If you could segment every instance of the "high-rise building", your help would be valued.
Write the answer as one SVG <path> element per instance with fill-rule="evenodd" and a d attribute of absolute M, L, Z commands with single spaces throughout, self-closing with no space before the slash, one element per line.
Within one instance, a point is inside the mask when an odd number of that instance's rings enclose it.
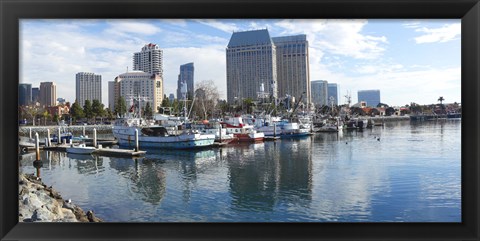
<path fill-rule="evenodd" d="M 121 98 L 120 96 L 124 97 L 126 102 L 127 107 L 131 106 L 133 99 L 140 99 L 140 108 L 146 107 L 145 106 L 148 101 L 154 113 L 158 111 L 158 107 L 160 107 L 163 100 L 164 91 L 163 90 L 163 81 L 161 77 L 157 74 L 151 74 L 140 71 L 134 71 L 130 72 L 124 73 L 116 77 L 114 86 L 118 86 L 118 97 L 114 93 L 115 99 Z"/>
<path fill-rule="evenodd" d="M 32 90 L 32 103 L 40 102 L 39 101 L 39 92 L 40 92 L 38 87 L 33 87 Z"/>
<path fill-rule="evenodd" d="M 236 100 L 240 101 L 247 98 L 257 99 L 263 82 L 264 90 L 272 98 L 277 98 L 277 80 L 276 49 L 267 29 L 262 30 L 258 30 L 233 33 L 227 46 L 226 52 L 227 92 L 227 101 L 233 104 Z"/>
<path fill-rule="evenodd" d="M 53 82 L 42 82 L 40 83 L 39 92 L 39 101 L 41 106 L 47 107 L 52 106 L 56 106 L 56 98 L 57 100 L 56 93 L 56 84 Z"/>
<path fill-rule="evenodd" d="M 85 103 L 85 100 L 89 100 L 91 104 L 95 100 L 102 101 L 102 92 L 101 75 L 97 75 L 93 73 L 81 72 L 76 74 L 76 100 L 79 105 L 83 107 Z"/>
<path fill-rule="evenodd" d="M 311 81 L 311 85 L 312 101 L 316 106 L 320 106 L 329 105 L 328 98 L 328 82 L 324 80 L 314 80 L 316 81 Z"/>
<path fill-rule="evenodd" d="M 187 98 L 188 96 L 192 98 L 193 98 L 194 90 L 194 64 L 192 63 L 186 63 L 188 64 L 181 65 L 180 68 L 180 74 L 178 75 L 177 88 L 177 98 L 181 99 L 186 98 L 181 94 L 182 83 L 184 83 L 188 86 L 186 86 L 187 90 Z"/>
<path fill-rule="evenodd" d="M 152 74 L 158 74 L 163 80 L 163 51 L 159 47 L 159 46 L 155 44 L 149 43 L 144 46 L 140 52 L 134 53 L 133 60 L 133 70 L 146 72 Z"/>
<path fill-rule="evenodd" d="M 29 105 L 32 101 L 32 86 L 31 84 L 21 83 L 19 85 L 18 94 L 19 98 L 18 103 L 19 106 L 25 106 Z"/>
<path fill-rule="evenodd" d="M 114 111 L 115 107 L 115 81 L 109 81 L 108 84 L 108 108 L 112 111 Z"/>
<path fill-rule="evenodd" d="M 359 90 L 358 93 L 358 102 L 365 101 L 367 106 L 372 107 L 377 107 L 377 106 L 380 102 L 380 90 Z"/>
<path fill-rule="evenodd" d="M 278 93 L 279 98 L 287 95 L 294 96 L 298 102 L 303 94 L 302 103 L 311 103 L 311 94 L 309 72 L 309 58 L 308 43 L 306 35 L 296 35 L 292 36 L 273 37 L 272 39 L 276 49 L 276 54 Z"/>
<path fill-rule="evenodd" d="M 170 93 L 169 98 L 170 103 L 173 103 L 175 98 L 175 95 L 172 93 Z"/>
<path fill-rule="evenodd" d="M 329 105 L 333 104 L 331 102 L 332 100 L 334 105 L 338 105 L 338 85 L 335 83 L 328 83 L 328 101 Z"/>

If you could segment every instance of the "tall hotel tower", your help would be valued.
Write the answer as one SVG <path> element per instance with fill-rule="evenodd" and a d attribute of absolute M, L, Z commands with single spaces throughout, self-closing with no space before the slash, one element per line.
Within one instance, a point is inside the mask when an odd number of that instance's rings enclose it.
<path fill-rule="evenodd" d="M 147 73 L 140 71 L 130 71 L 132 72 L 123 73 L 116 77 L 113 85 L 112 89 L 114 96 L 113 100 L 117 100 L 122 95 L 125 99 L 127 107 L 131 106 L 133 98 L 141 97 L 140 104 L 141 108 L 145 107 L 148 101 L 154 113 L 158 112 L 158 107 L 160 107 L 163 100 L 164 93 L 163 86 L 163 81 L 161 77 L 157 74 L 153 74 Z"/>
<path fill-rule="evenodd" d="M 182 95 L 181 90 L 182 84 L 184 81 L 187 86 L 187 92 L 189 96 L 193 98 L 194 88 L 194 64 L 192 63 L 186 63 L 188 64 L 181 65 L 180 68 L 180 74 L 178 75 L 177 88 L 177 99 L 181 100 L 181 99 L 185 98 Z"/>
<path fill-rule="evenodd" d="M 76 100 L 79 105 L 83 107 L 85 103 L 85 100 L 89 100 L 92 103 L 96 99 L 102 102 L 102 80 L 101 75 L 97 75 L 93 73 L 81 72 L 76 74 Z"/>
<path fill-rule="evenodd" d="M 133 70 L 141 71 L 152 74 L 158 74 L 163 80 L 163 51 L 159 47 L 159 46 L 155 44 L 149 43 L 142 48 L 141 52 L 134 53 L 133 60 Z"/>
<path fill-rule="evenodd" d="M 40 83 L 39 92 L 39 101 L 41 105 L 47 107 L 52 106 L 56 106 L 56 98 L 57 100 L 56 93 L 56 86 L 54 82 L 42 82 Z"/>
<path fill-rule="evenodd" d="M 227 99 L 229 103 L 233 103 L 237 99 L 238 101 L 247 98 L 257 99 L 263 82 L 264 90 L 272 97 L 277 99 L 277 81 L 276 56 L 275 47 L 270 37 L 268 30 L 258 30 L 233 33 L 227 47 L 226 51 L 227 87 Z"/>
<path fill-rule="evenodd" d="M 287 95 L 294 96 L 296 100 L 300 101 L 300 97 L 303 95 L 302 102 L 309 104 L 311 101 L 311 92 L 309 72 L 309 60 L 308 43 L 306 35 L 297 35 L 293 36 L 272 37 L 272 39 L 276 49 L 277 76 L 278 88 L 278 96 L 281 98 Z"/>

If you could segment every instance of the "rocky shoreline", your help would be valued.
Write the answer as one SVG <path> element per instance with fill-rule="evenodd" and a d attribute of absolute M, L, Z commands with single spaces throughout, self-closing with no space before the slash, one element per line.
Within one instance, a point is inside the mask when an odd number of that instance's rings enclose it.
<path fill-rule="evenodd" d="M 92 210 L 86 212 L 79 207 L 75 205 L 69 200 L 64 200 L 60 194 L 51 187 L 47 187 L 41 180 L 41 179 L 31 174 L 19 174 L 19 194 L 18 198 L 19 210 L 19 222 L 102 222 L 104 221 L 96 217 Z"/>

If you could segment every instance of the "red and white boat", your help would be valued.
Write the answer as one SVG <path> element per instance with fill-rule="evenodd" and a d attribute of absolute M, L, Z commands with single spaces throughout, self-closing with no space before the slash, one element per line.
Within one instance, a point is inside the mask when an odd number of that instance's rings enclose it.
<path fill-rule="evenodd" d="M 226 129 L 227 133 L 228 134 L 232 134 L 241 142 L 246 142 L 263 141 L 264 139 L 264 133 L 258 132 L 255 130 L 253 125 L 251 125 L 244 123 L 242 117 L 238 116 L 234 117 L 225 117 L 223 122 L 221 122 L 222 126 Z"/>

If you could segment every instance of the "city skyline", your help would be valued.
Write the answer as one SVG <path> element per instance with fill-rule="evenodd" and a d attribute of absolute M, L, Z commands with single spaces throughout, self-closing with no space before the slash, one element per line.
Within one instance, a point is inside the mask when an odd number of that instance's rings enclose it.
<path fill-rule="evenodd" d="M 34 88 L 41 82 L 49 81 L 57 83 L 57 96 L 72 102 L 71 96 L 75 96 L 75 89 L 71 87 L 75 80 L 75 74 L 79 72 L 92 72 L 102 75 L 102 103 L 108 106 L 108 83 L 127 69 L 133 69 L 131 56 L 148 43 L 157 44 L 164 54 L 163 59 L 164 81 L 165 93 L 176 93 L 179 65 L 191 62 L 195 63 L 195 82 L 212 79 L 220 91 L 220 98 L 226 99 L 226 64 L 225 55 L 228 42 L 233 32 L 245 31 L 257 29 L 268 29 L 272 37 L 305 34 L 309 43 L 310 80 L 321 79 L 343 86 L 338 94 L 340 104 L 345 103 L 344 95 L 348 92 L 352 94 L 352 99 L 357 99 L 356 92 L 363 89 L 381 89 L 383 102 L 390 105 L 404 105 L 413 102 L 424 104 L 436 103 L 439 96 L 443 96 L 446 103 L 461 102 L 460 61 L 460 20 L 274 20 L 178 20 L 20 20 L 20 83 L 31 83 Z"/>

